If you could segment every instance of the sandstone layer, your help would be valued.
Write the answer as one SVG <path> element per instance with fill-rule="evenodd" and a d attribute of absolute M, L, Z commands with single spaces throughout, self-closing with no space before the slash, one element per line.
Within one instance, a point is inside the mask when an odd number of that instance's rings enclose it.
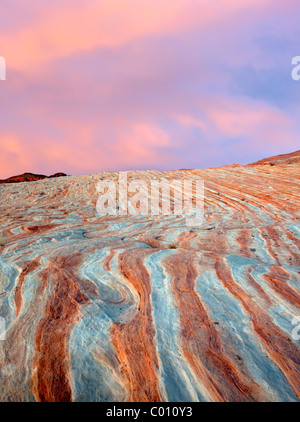
<path fill-rule="evenodd" d="M 217 169 L 172 171 L 163 173 L 156 171 L 128 172 L 129 179 L 150 180 L 154 178 L 205 180 L 205 219 L 201 226 L 186 226 L 184 216 L 164 215 L 157 217 L 137 215 L 99 217 L 96 211 L 97 192 L 96 185 L 99 180 L 117 180 L 118 173 L 102 173 L 86 176 L 72 176 L 0 186 L 1 237 L 0 242 L 0 315 L 5 324 L 5 340 L 0 340 L 0 401 L 300 401 L 300 348 L 295 321 L 300 316 L 299 261 L 299 224 L 300 186 L 299 161 L 294 157 L 289 163 L 281 160 L 267 167 L 265 162 L 248 166 L 229 166 Z"/>

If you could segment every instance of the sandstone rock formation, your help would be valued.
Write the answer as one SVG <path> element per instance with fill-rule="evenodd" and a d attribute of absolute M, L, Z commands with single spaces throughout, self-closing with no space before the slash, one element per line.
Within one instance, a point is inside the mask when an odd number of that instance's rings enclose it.
<path fill-rule="evenodd" d="M 292 153 L 275 156 L 260 160 L 256 162 L 249 164 L 250 166 L 257 165 L 272 165 L 270 166 L 277 165 L 284 165 L 295 164 L 300 163 L 300 150 L 297 151 Z"/>
<path fill-rule="evenodd" d="M 97 192 L 96 185 L 99 180 L 117 180 L 117 173 L 102 173 L 94 175 L 46 179 L 30 183 L 0 185 L 0 315 L 6 326 L 6 339 L 0 341 L 0 401 L 300 401 L 300 347 L 294 318 L 300 317 L 299 261 L 299 220 L 300 190 L 299 159 L 288 164 L 280 160 L 274 167 L 261 164 L 201 170 L 185 170 L 162 173 L 157 171 L 129 172 L 129 178 L 147 180 L 155 178 L 205 180 L 205 221 L 200 227 L 187 227 L 183 217 L 171 215 L 157 217 L 145 216 L 108 216 L 100 218 L 96 211 Z"/>
<path fill-rule="evenodd" d="M 61 173 L 56 173 L 52 175 L 48 176 L 43 175 L 39 174 L 29 173 L 24 173 L 20 175 L 10 177 L 6 179 L 0 179 L 0 184 L 7 183 L 13 183 L 28 182 L 40 180 L 48 178 L 58 177 L 67 176 L 65 175 L 67 174 L 59 172 Z"/>

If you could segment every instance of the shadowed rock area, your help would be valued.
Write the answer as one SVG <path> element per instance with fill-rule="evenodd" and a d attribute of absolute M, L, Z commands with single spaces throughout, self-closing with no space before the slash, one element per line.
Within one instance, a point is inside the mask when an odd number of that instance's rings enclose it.
<path fill-rule="evenodd" d="M 49 178 L 59 177 L 66 176 L 66 175 L 67 174 L 59 172 L 61 173 L 56 173 L 52 175 L 48 176 L 43 175 L 39 174 L 29 173 L 25 173 L 21 175 L 13 176 L 6 179 L 2 179 L 0 180 L 0 184 L 9 183 L 13 183 L 30 182 L 44 179 Z"/>
<path fill-rule="evenodd" d="M 299 231 L 300 181 L 299 152 L 265 160 L 246 166 L 235 165 L 214 169 L 168 171 L 130 171 L 127 179 L 149 181 L 162 178 L 170 180 L 205 180 L 205 219 L 201 226 L 187 226 L 184 216 L 167 215 L 157 216 L 130 215 L 98 217 L 96 203 L 99 197 L 96 187 L 99 180 L 117 181 L 118 173 L 102 173 L 86 176 L 68 176 L 0 186 L 0 315 L 5 323 L 5 340 L 0 340 L 0 401 L 300 401 L 300 346 L 295 318 L 300 317 L 300 288 Z"/>

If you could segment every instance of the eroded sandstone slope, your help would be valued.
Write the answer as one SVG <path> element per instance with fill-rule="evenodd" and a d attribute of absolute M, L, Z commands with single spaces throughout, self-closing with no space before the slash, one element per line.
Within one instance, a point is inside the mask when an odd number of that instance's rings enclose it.
<path fill-rule="evenodd" d="M 96 212 L 97 190 L 98 179 L 117 180 L 117 173 L 103 173 L 87 176 L 68 177 L 0 186 L 1 237 L 0 242 L 0 315 L 6 323 L 6 340 L 0 341 L 0 401 L 7 401 L 232 401 L 298 401 L 300 397 L 300 350 L 294 318 L 300 317 L 299 260 L 299 221 L 300 187 L 299 162 L 293 157 L 293 162 L 273 165 L 230 166 L 217 169 L 187 170 L 163 173 L 154 171 L 129 173 L 129 178 L 147 180 L 158 178 L 205 180 L 205 221 L 201 227 L 187 227 L 183 218 L 170 215 L 153 218 L 142 216 L 99 217 Z"/>

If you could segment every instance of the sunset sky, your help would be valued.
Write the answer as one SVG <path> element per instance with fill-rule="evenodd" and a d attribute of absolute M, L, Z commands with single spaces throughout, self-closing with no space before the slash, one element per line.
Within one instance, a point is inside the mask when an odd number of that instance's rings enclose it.
<path fill-rule="evenodd" d="M 71 174 L 88 174 L 106 170 L 202 168 L 234 163 L 244 164 L 272 155 L 294 151 L 300 148 L 300 82 L 291 79 L 292 57 L 300 55 L 300 0 L 114 0 L 0 0 L 0 55 L 6 59 L 6 81 L 0 81 L 0 179 L 28 171 L 36 173 L 50 174 L 61 171 Z"/>

